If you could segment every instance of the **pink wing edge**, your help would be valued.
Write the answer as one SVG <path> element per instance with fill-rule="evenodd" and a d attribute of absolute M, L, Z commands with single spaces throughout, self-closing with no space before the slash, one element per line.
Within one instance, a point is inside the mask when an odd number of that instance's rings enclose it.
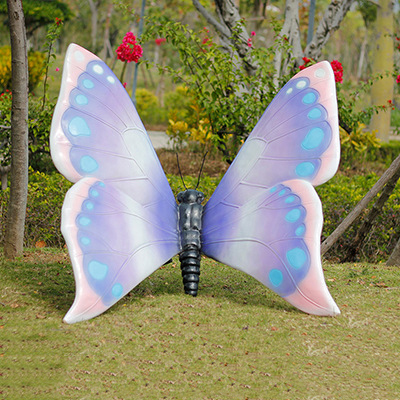
<path fill-rule="evenodd" d="M 76 182 L 81 179 L 81 175 L 77 173 L 70 161 L 69 157 L 69 153 L 72 146 L 62 130 L 61 121 L 62 116 L 69 106 L 69 99 L 68 94 L 76 85 L 79 76 L 85 69 L 87 64 L 91 61 L 100 59 L 89 51 L 76 44 L 70 44 L 67 50 L 64 63 L 61 87 L 57 104 L 55 108 L 51 126 L 50 141 L 50 150 L 53 161 L 59 171 L 71 182 Z"/>
<path fill-rule="evenodd" d="M 92 318 L 102 313 L 110 307 L 102 304 L 101 297 L 94 292 L 90 286 L 81 267 L 83 264 L 83 253 L 79 250 L 80 248 L 78 241 L 78 229 L 75 220 L 81 209 L 77 210 L 72 206 L 78 198 L 86 199 L 89 195 L 89 190 L 93 183 L 99 180 L 95 178 L 86 178 L 78 184 L 73 186 L 66 194 L 62 210 L 62 219 L 61 230 L 65 238 L 72 264 L 75 280 L 75 299 L 71 307 L 65 316 L 63 321 L 70 324 Z"/>
<path fill-rule="evenodd" d="M 300 193 L 302 198 L 302 202 L 305 206 L 310 205 L 307 209 L 307 213 L 304 221 L 306 226 L 315 225 L 315 228 L 311 235 L 306 235 L 304 239 L 309 250 L 312 262 L 308 274 L 297 286 L 296 292 L 284 298 L 288 302 L 306 313 L 321 316 L 335 316 L 340 314 L 340 310 L 333 299 L 326 285 L 321 262 L 320 247 L 320 236 L 322 229 L 323 222 L 322 213 L 322 206 L 318 196 L 312 186 L 306 182 L 299 180 L 292 180 L 282 184 L 289 184 L 295 193 Z"/>
<path fill-rule="evenodd" d="M 321 167 L 317 175 L 313 180 L 312 185 L 317 186 L 329 180 L 336 172 L 338 168 L 340 159 L 340 146 L 339 123 L 337 102 L 335 78 L 331 65 L 328 61 L 322 61 L 301 71 L 297 76 L 302 76 L 307 77 L 310 81 L 310 85 L 318 90 L 321 96 L 320 101 L 321 105 L 328 111 L 328 117 L 327 121 L 330 125 L 332 130 L 332 140 L 330 145 L 323 155 Z"/>

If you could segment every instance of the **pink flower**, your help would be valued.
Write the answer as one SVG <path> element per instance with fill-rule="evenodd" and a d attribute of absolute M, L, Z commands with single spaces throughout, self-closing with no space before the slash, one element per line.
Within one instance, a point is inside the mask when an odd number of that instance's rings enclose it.
<path fill-rule="evenodd" d="M 247 42 L 248 47 L 252 47 L 252 40 L 250 37 Z"/>
<path fill-rule="evenodd" d="M 254 31 L 252 31 L 251 34 L 251 36 L 254 36 L 252 37 L 256 36 L 256 32 Z"/>
<path fill-rule="evenodd" d="M 343 81 L 343 67 L 341 63 L 337 60 L 333 60 L 331 63 L 332 68 L 334 73 L 335 82 L 340 83 L 344 82 Z"/>
<path fill-rule="evenodd" d="M 142 47 L 136 43 L 136 38 L 132 32 L 127 32 L 121 44 L 116 51 L 118 59 L 124 62 L 128 62 L 128 63 L 133 61 L 137 63 L 142 56 L 143 52 Z"/>
<path fill-rule="evenodd" d="M 166 40 L 165 38 L 158 38 L 154 40 L 156 41 L 155 42 L 157 46 L 159 46 L 167 41 Z"/>
<path fill-rule="evenodd" d="M 400 75 L 398 75 L 396 79 L 396 83 L 399 84 L 400 84 Z"/>
<path fill-rule="evenodd" d="M 57 72 L 60 70 L 58 67 L 54 70 Z"/>

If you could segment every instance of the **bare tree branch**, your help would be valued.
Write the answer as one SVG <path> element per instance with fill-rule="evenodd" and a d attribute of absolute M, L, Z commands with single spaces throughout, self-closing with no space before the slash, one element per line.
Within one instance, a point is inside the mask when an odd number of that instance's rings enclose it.
<path fill-rule="evenodd" d="M 192 0 L 192 2 L 195 7 L 199 12 L 206 20 L 209 24 L 210 24 L 216 29 L 219 34 L 227 39 L 231 36 L 231 33 L 229 29 L 225 26 L 218 22 L 201 4 L 198 0 Z"/>

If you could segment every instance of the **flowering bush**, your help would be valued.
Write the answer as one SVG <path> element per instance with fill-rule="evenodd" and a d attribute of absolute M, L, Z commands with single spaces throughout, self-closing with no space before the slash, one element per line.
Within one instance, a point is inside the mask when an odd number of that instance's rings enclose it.
<path fill-rule="evenodd" d="M 337 60 L 334 60 L 330 63 L 334 73 L 335 81 L 337 83 L 342 83 L 343 81 L 343 67 L 341 63 Z M 309 66 L 315 64 L 315 60 L 311 59 L 307 57 L 303 57 L 302 59 L 304 63 L 304 64 L 299 67 L 300 70 L 303 70 Z"/>
<path fill-rule="evenodd" d="M 137 63 L 142 56 L 143 52 L 142 47 L 136 42 L 136 38 L 132 32 L 127 32 L 122 42 L 119 46 L 116 51 L 118 60 L 129 63 L 133 61 L 133 62 Z"/>

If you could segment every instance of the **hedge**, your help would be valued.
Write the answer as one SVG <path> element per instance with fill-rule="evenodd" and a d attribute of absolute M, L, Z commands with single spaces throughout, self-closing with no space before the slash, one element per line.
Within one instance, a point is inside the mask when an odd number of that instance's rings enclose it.
<path fill-rule="evenodd" d="M 44 241 L 47 246 L 61 247 L 65 243 L 60 231 L 60 220 L 61 208 L 65 194 L 71 185 L 67 180 L 57 173 L 50 175 L 31 171 L 30 176 L 25 237 L 25 246 L 33 246 L 39 241 Z M 328 237 L 375 183 L 380 178 L 376 174 L 371 173 L 361 176 L 356 175 L 350 177 L 339 174 L 323 185 L 316 188 L 322 202 L 324 214 L 324 225 L 321 239 Z M 359 261 L 379 262 L 386 260 L 389 256 L 400 236 L 400 184 L 398 184 L 375 223 L 363 246 L 359 255 Z M 343 257 L 346 245 L 352 241 L 360 221 L 357 221 L 325 256 L 330 260 L 337 261 Z M 6 220 L 7 203 L 9 196 L 9 189 L 4 192 L 0 191 L 0 216 L 2 223 L 0 234 L 0 243 L 3 243 Z M 219 179 L 203 176 L 200 183 L 199 189 L 205 193 L 206 198 L 210 197 L 218 183 Z M 168 175 L 168 179 L 175 195 L 185 189 L 179 176 Z M 186 186 L 192 188 L 196 186 L 197 178 L 185 177 Z M 365 210 L 360 220 L 367 214 Z"/>

